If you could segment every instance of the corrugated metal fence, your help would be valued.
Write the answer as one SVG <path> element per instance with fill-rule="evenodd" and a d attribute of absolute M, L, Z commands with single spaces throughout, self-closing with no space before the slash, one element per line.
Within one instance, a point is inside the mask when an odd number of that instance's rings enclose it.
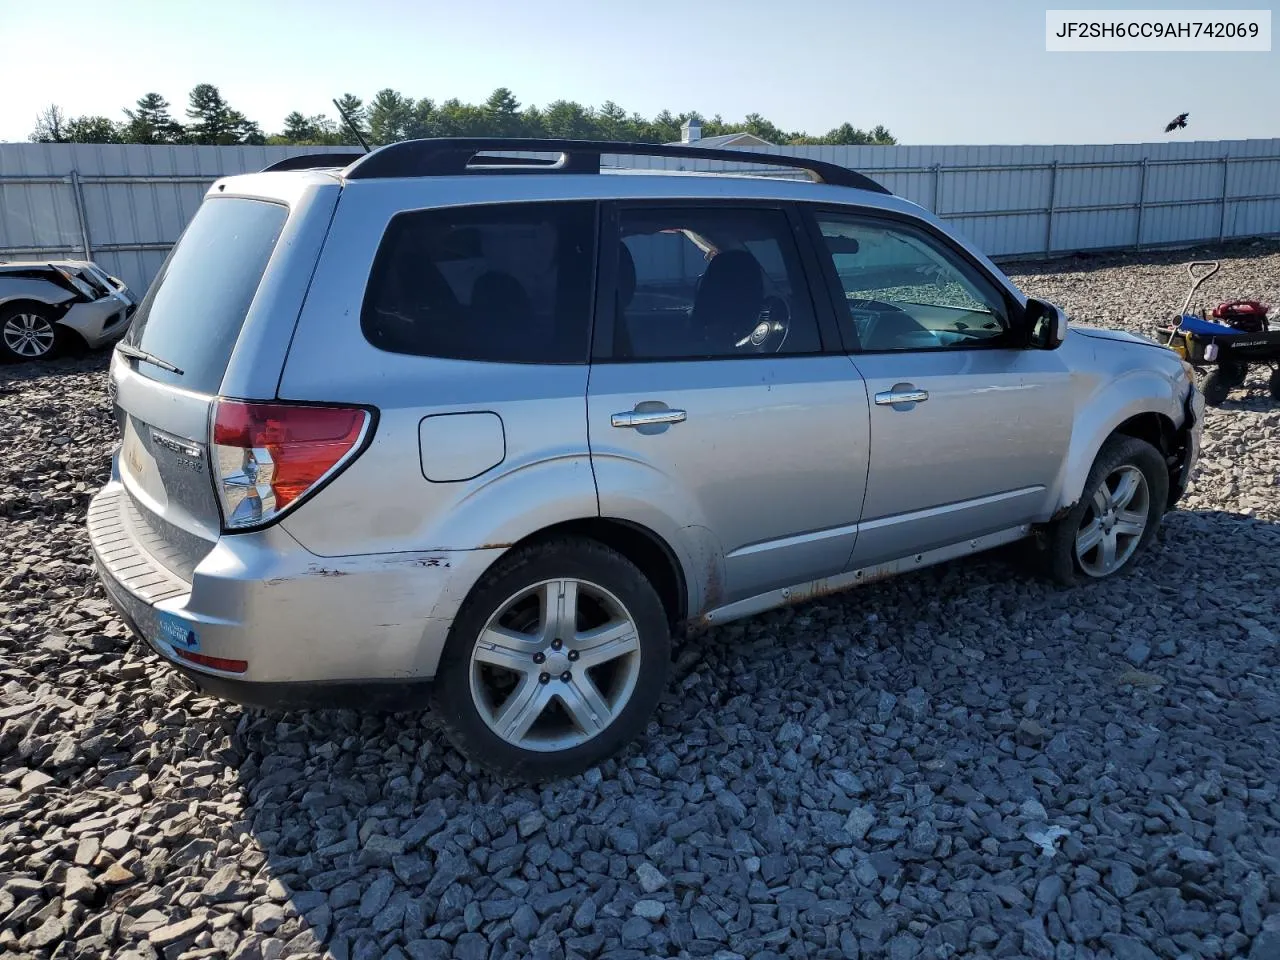
<path fill-rule="evenodd" d="M 257 170 L 287 156 L 315 151 L 320 148 L 113 145 L 75 144 L 0 144 L 0 259 L 21 260 L 66 258 L 95 260 L 112 275 L 122 278 L 140 295 L 158 270 L 167 252 L 196 211 L 211 183 L 221 176 Z"/>
<path fill-rule="evenodd" d="M 994 257 L 1033 256 L 1082 250 L 1145 247 L 1280 233 L 1280 139 L 1079 146 L 778 147 L 769 152 L 799 154 L 845 165 L 868 173 L 896 193 L 934 211 Z M 219 176 L 259 169 L 280 158 L 320 148 L 166 146 L 62 144 L 0 144 L 0 258 L 21 260 L 88 256 L 141 292 L 151 280 L 169 248 L 196 210 L 208 185 Z M 724 167 L 711 162 L 629 157 L 616 163 L 630 167 L 707 170 Z"/>

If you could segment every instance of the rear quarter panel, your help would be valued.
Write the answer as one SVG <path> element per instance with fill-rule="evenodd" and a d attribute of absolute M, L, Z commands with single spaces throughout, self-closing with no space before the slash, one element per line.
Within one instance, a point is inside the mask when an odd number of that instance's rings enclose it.
<path fill-rule="evenodd" d="M 432 358 L 379 350 L 364 337 L 359 320 L 374 257 L 391 218 L 401 211 L 461 203 L 485 201 L 487 185 L 464 182 L 491 178 L 424 178 L 420 180 L 356 182 L 345 187 L 307 296 L 279 383 L 279 396 L 291 400 L 369 405 L 379 410 L 376 430 L 367 450 L 332 482 L 281 524 L 309 550 L 324 556 L 433 550 L 466 550 L 509 545 L 552 524 L 599 514 L 587 440 L 586 397 L 587 365 L 509 364 Z M 422 420 L 428 416 L 482 412 L 500 416 L 505 448 L 503 461 L 471 479 L 434 483 L 423 474 L 433 452 L 420 446 Z"/>
<path fill-rule="evenodd" d="M 274 399 L 287 352 L 340 195 L 338 180 L 322 175 L 305 176 L 264 174 L 236 177 L 214 184 L 207 197 L 245 196 L 284 204 L 291 211 L 243 324 L 222 381 L 221 393 L 225 396 L 249 399 Z"/>

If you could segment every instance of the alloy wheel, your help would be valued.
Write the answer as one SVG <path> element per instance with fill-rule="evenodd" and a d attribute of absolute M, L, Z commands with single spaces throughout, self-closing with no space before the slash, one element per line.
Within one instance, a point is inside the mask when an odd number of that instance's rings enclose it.
<path fill-rule="evenodd" d="M 622 711 L 630 700 L 640 671 L 641 647 L 636 621 L 620 600 L 606 589 L 583 579 L 548 580 L 525 588 L 505 601 L 489 619 L 473 647 L 470 662 L 470 685 L 473 702 L 487 726 L 505 741 L 524 750 L 549 752 L 573 749 L 600 734 Z"/>
<path fill-rule="evenodd" d="M 1075 538 L 1076 557 L 1082 570 L 1091 577 L 1101 578 L 1113 573 L 1125 564 L 1136 551 L 1147 528 L 1150 504 L 1150 493 L 1145 475 L 1138 467 L 1126 464 L 1118 467 L 1107 476 L 1090 501 Z"/>
<path fill-rule="evenodd" d="M 5 344 L 14 354 L 27 359 L 34 359 L 44 356 L 52 350 L 57 336 L 51 322 L 43 316 L 33 313 L 18 313 L 8 319 L 3 326 L 3 336 Z"/>

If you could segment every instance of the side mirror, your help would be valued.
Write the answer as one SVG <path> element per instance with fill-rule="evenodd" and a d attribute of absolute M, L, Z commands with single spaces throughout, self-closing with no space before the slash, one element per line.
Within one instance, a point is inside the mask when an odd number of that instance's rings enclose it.
<path fill-rule="evenodd" d="M 1024 318 L 1025 326 L 1028 332 L 1028 345 L 1034 348 L 1050 350 L 1056 349 L 1064 342 L 1067 332 L 1067 316 L 1061 308 L 1047 301 L 1029 297 L 1026 304 Z"/>

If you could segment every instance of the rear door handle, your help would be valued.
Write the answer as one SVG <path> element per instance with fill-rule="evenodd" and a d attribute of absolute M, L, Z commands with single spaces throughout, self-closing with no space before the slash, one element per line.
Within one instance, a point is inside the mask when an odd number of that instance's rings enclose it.
<path fill-rule="evenodd" d="M 677 409 L 658 409 L 660 410 L 639 411 L 635 410 L 611 414 L 611 425 L 616 428 L 634 428 L 654 425 L 673 424 L 683 422 L 688 418 L 685 410 Z"/>
<path fill-rule="evenodd" d="M 900 384 L 888 391 L 877 392 L 873 398 L 876 405 L 891 405 L 925 402 L 929 397 L 927 390 L 921 389 L 909 384 Z"/>

